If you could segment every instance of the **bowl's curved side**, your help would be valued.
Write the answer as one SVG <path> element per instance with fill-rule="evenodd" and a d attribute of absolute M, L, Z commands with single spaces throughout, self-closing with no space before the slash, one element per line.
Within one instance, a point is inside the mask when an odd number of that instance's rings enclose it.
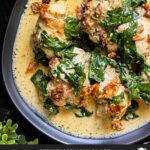
<path fill-rule="evenodd" d="M 53 127 L 49 124 L 47 123 L 37 114 L 27 105 L 17 90 L 13 76 L 12 66 L 12 62 L 13 48 L 17 31 L 19 25 L 20 19 L 24 11 L 25 7 L 26 4 L 28 0 L 17 0 L 11 15 L 9 23 L 7 28 L 6 35 L 4 41 L 2 57 L 2 67 L 3 77 L 4 83 L 9 94 L 13 102 L 17 108 L 25 118 L 39 130 L 48 136 L 60 142 L 67 144 L 129 144 L 134 143 L 150 135 L 150 123 L 146 124 L 146 125 L 134 131 L 124 135 L 115 138 L 99 139 L 86 139 L 73 136 L 64 133 L 57 129 Z"/>

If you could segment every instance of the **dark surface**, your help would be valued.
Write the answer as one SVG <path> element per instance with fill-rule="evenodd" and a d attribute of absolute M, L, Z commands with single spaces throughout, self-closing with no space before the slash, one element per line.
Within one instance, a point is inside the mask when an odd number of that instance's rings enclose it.
<path fill-rule="evenodd" d="M 3 84 L 1 72 L 0 74 L 0 121 L 4 121 L 10 118 L 15 122 L 17 122 L 19 125 L 19 132 L 20 132 L 25 135 L 28 139 L 32 139 L 38 137 L 41 144 L 56 144 L 58 143 L 48 137 L 44 135 L 33 127 L 16 109 L 10 99 L 5 89 Z M 2 0 L 0 7 L 0 48 L 2 52 L 2 48 L 3 40 L 4 36 L 7 25 L 11 11 L 13 7 L 15 0 Z M 148 138 L 144 140 L 138 143 L 144 143 L 148 141 L 149 140 Z"/>
<path fill-rule="evenodd" d="M 18 111 L 13 104 L 8 95 L 5 89 L 2 78 L 2 71 L 0 71 L 0 121 L 4 121 L 10 118 L 14 121 L 12 122 L 17 122 L 19 125 L 19 132 L 23 134 L 29 139 L 31 140 L 37 137 L 39 138 L 40 144 L 55 144 L 59 143 L 55 141 L 46 136 L 37 130 L 25 119 L 24 118 Z M 0 9 L 0 49 L 2 53 L 2 46 L 5 33 L 5 32 L 9 18 L 11 12 L 14 4 L 15 2 L 15 0 L 1 0 Z"/>

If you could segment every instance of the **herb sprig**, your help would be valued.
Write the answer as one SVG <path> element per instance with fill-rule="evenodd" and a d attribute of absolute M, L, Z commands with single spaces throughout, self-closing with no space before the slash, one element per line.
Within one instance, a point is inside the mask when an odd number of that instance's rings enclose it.
<path fill-rule="evenodd" d="M 24 135 L 17 134 L 17 132 L 18 124 L 12 124 L 12 120 L 10 119 L 8 120 L 7 121 L 5 125 L 2 124 L 2 122 L 0 122 L 0 144 L 3 144 L 1 145 L 5 144 L 9 145 L 16 144 L 38 144 L 38 139 L 32 140 L 34 141 L 29 141 L 29 142 L 27 141 Z"/>

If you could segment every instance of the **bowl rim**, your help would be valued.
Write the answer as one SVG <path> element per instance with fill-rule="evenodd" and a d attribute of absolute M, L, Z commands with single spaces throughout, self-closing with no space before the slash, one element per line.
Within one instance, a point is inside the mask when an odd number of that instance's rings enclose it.
<path fill-rule="evenodd" d="M 116 137 L 101 139 L 103 138 L 98 138 L 92 139 L 77 137 L 63 132 L 56 128 L 52 125 L 48 124 L 45 120 L 31 109 L 25 102 L 19 93 L 14 80 L 12 66 L 12 62 L 13 62 L 12 58 L 13 54 L 13 50 L 15 39 L 19 25 L 21 17 L 25 9 L 25 5 L 27 4 L 28 0 L 16 0 L 16 2 L 12 11 L 6 32 L 3 45 L 2 58 L 2 63 L 1 61 L 2 69 L 3 81 L 5 85 L 7 91 L 11 99 L 16 107 L 23 116 L 35 127 L 46 135 L 54 139 L 55 140 L 65 144 L 132 144 L 145 138 L 149 136 L 150 134 L 150 122 L 135 130 L 125 134 Z"/>

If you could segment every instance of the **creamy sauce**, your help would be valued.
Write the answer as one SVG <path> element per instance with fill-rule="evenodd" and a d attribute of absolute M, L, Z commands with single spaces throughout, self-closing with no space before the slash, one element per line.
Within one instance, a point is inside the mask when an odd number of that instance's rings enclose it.
<path fill-rule="evenodd" d="M 141 100 L 140 103 L 140 107 L 137 113 L 140 117 L 132 121 L 126 122 L 125 123 L 125 129 L 122 131 L 118 132 L 111 129 L 110 121 L 109 119 L 97 117 L 95 113 L 91 117 L 83 118 L 79 118 L 75 117 L 73 113 L 66 110 L 60 110 L 59 114 L 55 116 L 50 116 L 48 112 L 43 108 L 43 104 L 39 99 L 38 94 L 35 88 L 35 87 L 30 80 L 32 74 L 27 74 L 25 73 L 29 63 L 33 57 L 33 52 L 30 43 L 31 36 L 32 34 L 38 19 L 38 15 L 34 15 L 31 11 L 30 7 L 32 2 L 36 2 L 41 0 L 29 0 L 27 10 L 26 8 L 25 12 L 22 17 L 18 31 L 15 44 L 14 47 L 14 59 L 13 64 L 15 81 L 19 91 L 21 95 L 29 106 L 44 118 L 48 122 L 53 125 L 65 132 L 70 133 L 77 136 L 84 137 L 90 137 L 94 138 L 103 137 L 107 137 L 114 136 L 120 134 L 126 133 L 140 127 L 146 123 L 150 121 L 150 116 L 149 118 L 150 111 L 150 107 L 146 106 Z M 69 10 L 68 13 L 70 13 L 71 9 L 76 6 L 80 1 L 81 0 L 77 0 L 72 5 L 72 0 L 68 0 L 68 6 Z M 93 104 L 90 105 L 90 109 L 94 110 L 95 109 L 94 102 L 89 102 Z M 43 69 L 45 68 L 40 67 Z"/>

